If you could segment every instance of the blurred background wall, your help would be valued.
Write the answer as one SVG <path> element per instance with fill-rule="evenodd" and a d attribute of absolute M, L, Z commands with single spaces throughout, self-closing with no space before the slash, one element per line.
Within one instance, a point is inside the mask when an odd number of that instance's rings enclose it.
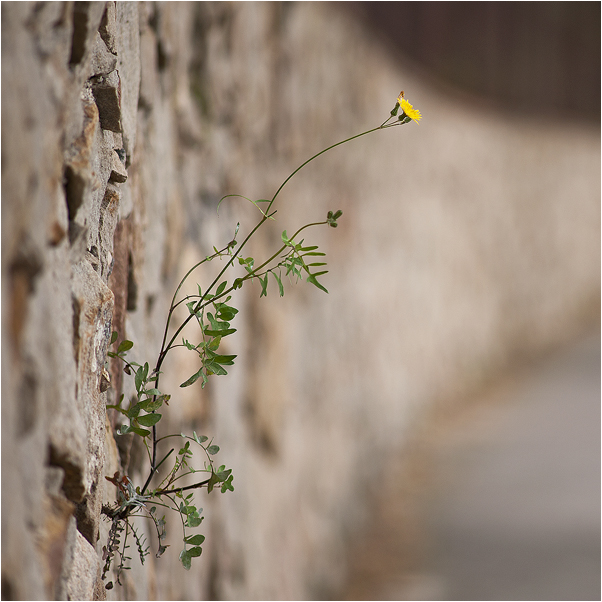
<path fill-rule="evenodd" d="M 571 17 L 556 15 L 566 3 L 529 4 L 493 3 L 483 34 L 482 3 L 396 3 L 75 3 L 2 3 L 2 395 L 2 500 L 3 598 L 17 598 L 302 599 L 332 596 L 346 581 L 348 542 L 367 520 L 371 496 L 386 480 L 389 457 L 403 452 L 432 405 L 452 403 L 513 364 L 599 324 L 600 191 L 599 85 L 572 86 L 575 70 L 599 78 L 599 55 L 591 55 L 590 3 L 571 3 Z M 237 301 L 240 310 L 227 352 L 240 355 L 229 376 L 201 387 L 177 388 L 198 367 L 194 358 L 178 351 L 165 366 L 163 387 L 173 394 L 169 415 L 170 428 L 208 434 L 221 446 L 220 461 L 234 470 L 234 494 L 203 496 L 206 541 L 203 554 L 186 573 L 172 552 L 126 574 L 124 587 L 107 592 L 98 581 L 101 549 L 108 531 L 98 512 L 116 493 L 103 477 L 125 467 L 135 481 L 143 479 L 143 453 L 112 436 L 118 419 L 103 406 L 133 389 L 115 365 L 108 365 L 113 387 L 101 391 L 101 373 L 112 328 L 135 342 L 133 360 L 150 361 L 159 348 L 165 314 L 178 279 L 195 262 L 229 240 L 237 222 L 247 231 L 255 218 L 251 206 L 233 198 L 215 213 L 220 196 L 233 192 L 253 198 L 269 198 L 291 171 L 321 148 L 385 121 L 401 89 L 424 117 L 420 123 L 375 133 L 329 152 L 293 178 L 280 196 L 276 225 L 267 227 L 251 247 L 255 257 L 269 256 L 281 233 L 340 209 L 344 212 L 337 230 L 309 232 L 307 240 L 326 250 L 330 271 L 323 279 L 329 295 L 301 283 L 259 300 L 259 286 L 244 287 Z M 561 49 L 568 37 L 582 44 L 566 70 L 567 51 L 551 55 L 545 50 L 554 31 Z M 548 31 L 541 24 L 550 23 L 544 48 L 513 31 Z M 531 73 L 561 75 L 543 90 Z M 179 537 L 173 526 L 168 541 L 176 551 Z"/>

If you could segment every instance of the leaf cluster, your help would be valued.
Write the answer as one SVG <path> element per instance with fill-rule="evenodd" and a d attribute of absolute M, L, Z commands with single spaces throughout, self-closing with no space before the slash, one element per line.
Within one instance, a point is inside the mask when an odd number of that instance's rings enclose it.
<path fill-rule="evenodd" d="M 234 333 L 236 329 L 231 327 L 230 323 L 239 311 L 228 303 L 232 296 L 227 296 L 224 301 L 219 302 L 214 299 L 222 294 L 227 285 L 226 280 L 218 286 L 215 294 L 205 294 L 203 298 L 211 302 L 213 312 L 207 310 L 202 306 L 198 309 L 199 304 L 193 301 L 186 304 L 189 311 L 196 319 L 200 327 L 202 340 L 195 346 L 184 338 L 181 343 L 188 349 L 197 353 L 201 362 L 201 368 L 194 374 L 180 385 L 180 387 L 187 387 L 193 384 L 200 378 L 203 389 L 210 375 L 226 375 L 227 371 L 223 366 L 229 366 L 234 364 L 235 355 L 220 354 L 218 350 L 222 339 Z M 203 297 L 199 286 L 199 296 Z"/>
<path fill-rule="evenodd" d="M 119 347 L 123 352 L 109 353 L 109 357 L 116 357 L 125 362 L 125 371 L 130 374 L 134 371 L 134 382 L 137 396 L 130 402 L 128 409 L 121 407 L 125 396 L 122 394 L 117 404 L 107 406 L 107 408 L 115 409 L 129 420 L 129 425 L 122 425 L 117 433 L 122 435 L 133 433 L 144 438 L 152 434 L 146 427 L 153 427 L 161 420 L 162 415 L 156 412 L 164 403 L 168 405 L 170 396 L 162 393 L 154 386 L 149 386 L 149 383 L 156 382 L 158 374 L 154 371 L 149 375 L 149 365 L 147 361 L 143 366 L 134 362 L 127 362 L 125 358 L 124 345 L 127 352 L 134 344 L 130 341 L 123 341 Z"/>

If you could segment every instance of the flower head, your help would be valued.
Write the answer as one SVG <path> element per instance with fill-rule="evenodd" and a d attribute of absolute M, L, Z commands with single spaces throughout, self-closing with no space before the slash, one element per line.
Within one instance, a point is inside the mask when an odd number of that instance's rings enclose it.
<path fill-rule="evenodd" d="M 397 100 L 403 112 L 403 113 L 400 117 L 401 120 L 407 117 L 414 121 L 418 123 L 422 116 L 419 110 L 413 108 L 413 106 L 404 98 L 404 94 L 402 91 Z"/>

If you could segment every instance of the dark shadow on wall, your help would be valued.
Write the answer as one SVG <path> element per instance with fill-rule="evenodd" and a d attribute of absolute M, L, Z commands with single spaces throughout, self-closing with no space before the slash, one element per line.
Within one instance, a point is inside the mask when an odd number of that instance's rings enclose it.
<path fill-rule="evenodd" d="M 347 7 L 369 25 L 392 52 L 411 60 L 413 65 L 444 83 L 482 99 L 505 110 L 531 116 L 600 122 L 601 62 L 600 58 L 601 30 L 600 26 L 601 6 L 599 2 L 345 2 Z"/>

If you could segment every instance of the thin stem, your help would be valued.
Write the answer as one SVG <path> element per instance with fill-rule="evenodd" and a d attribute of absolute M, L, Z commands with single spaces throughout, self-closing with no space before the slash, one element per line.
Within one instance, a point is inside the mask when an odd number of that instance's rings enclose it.
<path fill-rule="evenodd" d="M 397 124 L 391 124 L 386 127 L 386 121 L 380 126 L 376 127 L 358 134 L 336 143 L 324 149 L 311 157 L 304 162 L 285 179 L 272 198 L 265 213 L 270 209 L 276 198 L 284 187 L 292 177 L 306 165 L 321 155 L 334 148 L 355 139 L 378 130 L 387 128 Z"/>
<path fill-rule="evenodd" d="M 188 490 L 200 488 L 206 485 L 210 482 L 211 478 L 210 478 L 200 482 L 191 485 L 185 486 L 179 488 L 175 488 L 170 490 L 160 490 L 155 493 L 156 496 L 166 495 Z"/>

